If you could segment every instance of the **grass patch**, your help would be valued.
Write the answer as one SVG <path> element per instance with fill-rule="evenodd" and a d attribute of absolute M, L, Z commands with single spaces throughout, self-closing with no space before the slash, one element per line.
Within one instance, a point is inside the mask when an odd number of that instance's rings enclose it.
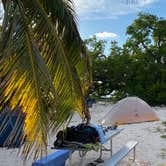
<path fill-rule="evenodd" d="M 166 149 L 164 148 L 162 148 L 160 152 L 160 156 L 163 160 L 164 159 L 166 158 Z"/>
<path fill-rule="evenodd" d="M 161 138 L 165 138 L 166 140 L 166 135 L 162 135 Z"/>
<path fill-rule="evenodd" d="M 156 132 L 158 132 L 162 133 L 162 128 L 159 126 L 156 127 Z"/>
<path fill-rule="evenodd" d="M 162 125 L 166 126 L 166 121 L 164 121 L 163 120 Z"/>

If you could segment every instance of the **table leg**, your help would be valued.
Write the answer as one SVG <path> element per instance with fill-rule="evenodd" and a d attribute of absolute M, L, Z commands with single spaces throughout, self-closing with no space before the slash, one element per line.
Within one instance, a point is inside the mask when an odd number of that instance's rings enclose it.
<path fill-rule="evenodd" d="M 87 152 L 88 151 L 79 151 L 79 154 L 81 159 L 80 166 L 84 166 L 84 158 Z"/>
<path fill-rule="evenodd" d="M 70 150 L 69 155 L 69 166 L 72 166 L 72 152 Z"/>
<path fill-rule="evenodd" d="M 99 158 L 102 158 L 102 146 L 101 144 L 100 150 L 100 154 Z"/>
<path fill-rule="evenodd" d="M 84 166 L 84 157 L 81 157 L 81 159 L 80 166 Z"/>
<path fill-rule="evenodd" d="M 135 146 L 133 152 L 134 150 L 133 154 L 134 152 L 133 157 L 133 161 L 135 161 L 136 152 L 136 148 Z"/>
<path fill-rule="evenodd" d="M 99 152 L 100 151 L 99 157 L 95 160 L 95 162 L 102 163 L 105 161 L 102 159 L 102 154 L 103 150 L 102 147 L 102 143 L 100 146 Z"/>
<path fill-rule="evenodd" d="M 110 156 L 112 157 L 113 152 L 112 147 L 112 139 L 110 139 Z"/>

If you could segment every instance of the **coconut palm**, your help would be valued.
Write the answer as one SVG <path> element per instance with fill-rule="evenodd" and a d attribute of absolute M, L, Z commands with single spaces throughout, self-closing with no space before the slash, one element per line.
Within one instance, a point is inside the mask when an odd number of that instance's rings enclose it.
<path fill-rule="evenodd" d="M 23 152 L 27 158 L 30 152 L 35 150 L 35 158 L 38 156 L 43 154 L 43 149 L 46 150 L 49 131 L 56 131 L 72 117 L 74 111 L 78 112 L 80 116 L 88 121 L 90 120 L 90 115 L 85 103 L 85 98 L 86 92 L 91 81 L 90 66 L 89 58 L 86 53 L 86 50 L 79 34 L 77 27 L 77 22 L 75 13 L 73 9 L 73 0 L 2 0 L 4 11 L 4 16 L 0 41 L 0 97 L 4 99 L 0 101 L 0 110 L 6 102 L 10 100 L 10 107 L 13 109 L 19 106 L 22 106 L 22 111 L 26 116 L 24 124 L 24 137 L 26 137 L 26 141 L 24 145 Z M 16 136 L 17 132 L 12 132 L 12 136 Z"/>

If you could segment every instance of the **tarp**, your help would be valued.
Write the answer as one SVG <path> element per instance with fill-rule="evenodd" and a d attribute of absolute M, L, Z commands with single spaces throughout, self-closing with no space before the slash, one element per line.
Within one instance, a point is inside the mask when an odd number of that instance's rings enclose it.
<path fill-rule="evenodd" d="M 25 116 L 26 115 L 17 110 L 14 110 L 14 111 L 9 108 L 6 109 L 0 111 L 0 147 L 7 147 L 9 148 L 20 147 L 22 140 L 23 132 L 23 128 Z"/>
<path fill-rule="evenodd" d="M 141 99 L 137 97 L 127 97 L 117 102 L 107 114 L 101 119 L 101 123 L 104 125 L 108 125 L 108 124 L 112 125 L 119 124 L 125 124 L 142 122 L 151 121 L 155 121 L 159 120 L 159 119 L 156 114 L 153 110 L 151 106 Z"/>

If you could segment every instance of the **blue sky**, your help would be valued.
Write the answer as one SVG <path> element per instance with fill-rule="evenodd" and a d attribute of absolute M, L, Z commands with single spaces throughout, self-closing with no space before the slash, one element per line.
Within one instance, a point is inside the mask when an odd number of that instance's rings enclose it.
<path fill-rule="evenodd" d="M 83 39 L 89 38 L 91 36 L 96 35 L 98 38 L 106 40 L 107 40 L 109 44 L 111 40 L 115 40 L 118 41 L 119 45 L 122 45 L 125 41 L 127 37 L 126 37 L 125 33 L 127 26 L 128 26 L 137 18 L 137 14 L 142 11 L 142 12 L 146 12 L 157 15 L 159 17 L 161 17 L 166 18 L 166 0 L 128 0 L 129 1 L 133 1 L 136 3 L 130 4 L 126 4 L 127 0 L 72 0 L 75 2 L 75 7 L 78 17 L 78 25 L 79 31 Z M 2 3 L 0 6 L 0 16 L 2 13 Z"/>
<path fill-rule="evenodd" d="M 166 0 L 132 0 L 136 2 L 133 4 L 127 4 L 126 1 L 128 0 L 74 0 L 75 4 L 76 11 L 78 15 L 78 24 L 80 33 L 83 39 L 89 38 L 91 36 L 96 35 L 98 38 L 103 39 L 108 41 L 108 44 L 111 40 L 115 40 L 118 41 L 119 45 L 122 45 L 125 41 L 127 37 L 126 37 L 125 33 L 127 26 L 128 26 L 137 18 L 137 14 L 140 12 L 146 12 L 157 15 L 159 17 L 161 17 L 166 18 Z"/>

